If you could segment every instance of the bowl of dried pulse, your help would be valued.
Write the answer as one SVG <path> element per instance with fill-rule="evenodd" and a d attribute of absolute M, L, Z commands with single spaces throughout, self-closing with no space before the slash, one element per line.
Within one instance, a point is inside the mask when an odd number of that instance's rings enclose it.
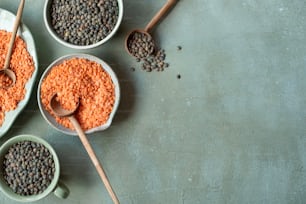
<path fill-rule="evenodd" d="M 49 143 L 37 136 L 31 135 L 20 135 L 13 137 L 4 143 L 0 148 L 0 189 L 6 196 L 14 200 L 22 202 L 31 202 L 39 200 L 47 196 L 52 192 L 59 198 L 66 198 L 70 192 L 65 185 L 59 182 L 60 168 L 59 160 L 55 151 Z"/>
<path fill-rule="evenodd" d="M 12 86 L 5 88 L 3 88 L 9 78 L 2 72 L 0 72 L 0 137 L 6 134 L 28 103 L 33 89 L 38 71 L 38 59 L 34 39 L 29 29 L 25 24 L 21 23 L 15 39 L 9 66 L 16 76 L 16 83 Z M 8 51 L 8 46 L 11 39 L 13 27 L 16 18 L 14 14 L 4 9 L 0 9 L 0 69 L 3 69 L 5 62 L 5 58 Z"/>
<path fill-rule="evenodd" d="M 78 49 L 87 49 L 94 48 L 103 44 L 112 38 L 117 31 L 122 21 L 123 15 L 123 4 L 122 0 L 71 0 L 67 1 L 57 0 L 46 0 L 44 8 L 44 23 L 51 36 L 60 43 L 68 47 Z"/>
<path fill-rule="evenodd" d="M 56 94 L 56 99 L 64 109 L 69 110 L 75 109 L 77 103 L 79 105 L 74 115 L 80 124 L 81 127 L 87 134 L 107 129 L 111 124 L 114 116 L 119 104 L 120 94 L 119 82 L 114 72 L 108 64 L 101 59 L 92 55 L 86 54 L 71 54 L 62 57 L 56 60 L 46 69 L 41 78 L 38 87 L 37 99 L 40 111 L 47 122 L 56 129 L 68 135 L 78 135 L 67 117 L 59 117 L 55 114 L 53 112 L 50 105 L 51 98 Z"/>

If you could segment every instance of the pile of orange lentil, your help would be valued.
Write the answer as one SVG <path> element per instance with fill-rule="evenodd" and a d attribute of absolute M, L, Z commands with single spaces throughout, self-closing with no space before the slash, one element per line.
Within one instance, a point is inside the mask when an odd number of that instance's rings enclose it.
<path fill-rule="evenodd" d="M 54 94 L 57 93 L 57 99 L 64 109 L 73 110 L 76 106 L 78 99 L 80 103 L 75 115 L 83 130 L 87 130 L 96 127 L 100 126 L 106 123 L 113 108 L 115 100 L 115 88 L 112 80 L 109 74 L 105 71 L 101 65 L 96 62 L 83 58 L 70 58 L 52 68 L 42 82 L 40 93 L 41 101 L 44 107 L 56 120 L 60 124 L 67 128 L 74 129 L 69 119 L 55 116 L 50 107 L 49 101 Z"/>
<path fill-rule="evenodd" d="M 26 92 L 25 85 L 32 75 L 35 69 L 34 63 L 32 58 L 27 49 L 26 44 L 23 39 L 17 36 L 15 42 L 10 62 L 10 69 L 15 72 L 16 77 L 16 81 L 15 85 L 7 88 L 3 88 L 3 87 L 7 86 L 10 82 L 10 78 L 6 76 L 3 72 L 0 72 L 0 85 L 2 88 L 0 88 L 0 128 L 5 120 L 5 112 L 11 111 L 15 109 L 20 101 L 24 99 Z M 4 65 L 8 47 L 9 42 L 11 38 L 12 33 L 4 30 L 0 30 L 0 69 L 2 69 Z"/>

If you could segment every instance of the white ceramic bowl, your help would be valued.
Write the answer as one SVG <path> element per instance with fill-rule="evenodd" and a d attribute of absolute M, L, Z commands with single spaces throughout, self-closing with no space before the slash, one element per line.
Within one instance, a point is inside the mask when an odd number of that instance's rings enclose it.
<path fill-rule="evenodd" d="M 4 135 L 9 129 L 10 128 L 17 117 L 22 111 L 29 101 L 38 71 L 38 60 L 34 41 L 33 37 L 30 31 L 26 25 L 22 23 L 21 23 L 18 31 L 17 34 L 19 36 L 24 40 L 27 46 L 27 49 L 33 59 L 35 69 L 31 77 L 28 81 L 25 86 L 26 92 L 24 99 L 19 102 L 17 108 L 11 111 L 5 113 L 4 123 L 0 126 L 0 137 Z M 12 13 L 6 10 L 0 8 L 0 28 L 1 30 L 5 30 L 9 32 L 12 32 L 15 19 L 15 15 Z"/>
<path fill-rule="evenodd" d="M 69 48 L 80 49 L 89 49 L 97 47 L 105 43 L 113 37 L 118 30 L 123 18 L 123 1 L 121 0 L 116 0 L 118 1 L 119 11 L 119 15 L 116 24 L 114 28 L 105 38 L 98 42 L 94 44 L 84 46 L 80 45 L 76 45 L 65 41 L 57 35 L 58 34 L 54 31 L 50 22 L 50 17 L 49 12 L 52 1 L 53 0 L 47 0 L 45 1 L 44 10 L 44 22 L 47 29 L 51 36 L 57 41 L 63 45 L 69 47 Z"/>
<path fill-rule="evenodd" d="M 37 97 L 39 108 L 44 118 L 51 126 L 60 131 L 66 134 L 71 135 L 77 135 L 77 133 L 76 132 L 57 123 L 54 117 L 47 111 L 45 109 L 41 101 L 41 95 L 40 93 L 42 82 L 54 66 L 60 64 L 64 61 L 73 58 L 83 58 L 99 63 L 110 76 L 113 82 L 115 89 L 115 102 L 111 113 L 106 123 L 100 126 L 88 130 L 84 133 L 88 134 L 107 129 L 111 124 L 114 116 L 116 112 L 119 105 L 120 97 L 120 89 L 118 79 L 114 72 L 108 64 L 101 59 L 92 55 L 86 54 L 71 54 L 59 58 L 49 65 L 49 66 L 44 72 L 39 82 L 37 94 Z"/>

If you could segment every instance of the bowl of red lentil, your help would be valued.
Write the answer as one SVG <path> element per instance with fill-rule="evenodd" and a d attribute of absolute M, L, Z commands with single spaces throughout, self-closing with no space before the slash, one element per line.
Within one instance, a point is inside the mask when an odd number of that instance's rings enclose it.
<path fill-rule="evenodd" d="M 48 31 L 53 38 L 61 44 L 70 48 L 79 49 L 89 49 L 94 48 L 103 44 L 110 40 L 118 30 L 123 18 L 123 0 L 72 0 L 68 1 L 54 0 L 46 0 L 44 7 L 44 22 Z"/>
<path fill-rule="evenodd" d="M 23 110 L 29 101 L 38 71 L 38 62 L 34 40 L 30 31 L 24 23 L 21 23 L 15 40 L 15 44 L 10 61 L 10 69 L 13 70 L 16 75 L 16 84 L 8 88 L 0 88 L 0 137 L 4 135 L 11 127 L 15 120 Z M 4 67 L 4 62 L 12 32 L 13 26 L 15 19 L 15 15 L 8 11 L 0 8 L 0 67 Z M 0 74 L 0 81 L 1 85 L 7 83 L 8 77 L 1 73 Z"/>
<path fill-rule="evenodd" d="M 72 54 L 61 57 L 52 62 L 44 72 L 40 80 L 38 87 L 37 97 L 39 108 L 45 120 L 56 129 L 68 135 L 77 135 L 73 127 L 68 118 L 57 117 L 52 111 L 49 102 L 55 92 L 60 103 L 66 110 L 72 110 L 79 101 L 79 106 L 74 115 L 80 124 L 85 133 L 88 134 L 107 129 L 111 124 L 116 111 L 119 105 L 120 97 L 120 89 L 118 80 L 115 73 L 107 63 L 98 57 L 92 55 L 78 53 L 80 54 Z"/>

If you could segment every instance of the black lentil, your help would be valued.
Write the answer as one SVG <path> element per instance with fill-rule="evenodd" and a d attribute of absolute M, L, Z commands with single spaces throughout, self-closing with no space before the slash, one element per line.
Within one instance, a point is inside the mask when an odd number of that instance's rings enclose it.
<path fill-rule="evenodd" d="M 149 35 L 148 34 L 136 31 L 135 31 L 131 33 L 127 41 L 127 47 L 129 51 L 132 55 L 138 59 L 139 59 L 147 57 L 152 53 L 154 49 L 154 45 L 153 38 Z"/>
<path fill-rule="evenodd" d="M 55 164 L 52 155 L 46 147 L 42 144 L 30 141 L 23 141 L 15 144 L 10 147 L 8 151 L 4 157 L 3 166 L 3 170 L 2 168 L 4 178 L 9 187 L 16 193 L 20 195 L 27 196 L 39 194 L 43 192 L 50 184 L 54 176 L 55 170 Z"/>
<path fill-rule="evenodd" d="M 135 31 L 130 34 L 130 35 L 127 41 L 127 45 L 126 45 L 130 53 L 135 57 L 136 57 L 136 62 L 142 62 L 141 66 L 142 70 L 144 70 L 148 72 L 156 71 L 161 72 L 159 71 L 164 71 L 164 69 L 169 67 L 169 63 L 165 63 L 166 55 L 165 50 L 163 49 L 154 49 L 154 43 L 153 38 L 145 33 Z"/>
<path fill-rule="evenodd" d="M 53 0 L 51 4 L 50 9 L 51 24 L 54 30 L 60 38 L 72 44 L 79 45 L 89 45 L 94 44 L 100 41 L 106 37 L 114 28 L 117 22 L 119 14 L 119 8 L 117 0 Z"/>
<path fill-rule="evenodd" d="M 165 68 L 169 67 L 169 64 L 165 62 L 166 56 L 165 51 L 164 49 L 160 49 L 153 53 L 153 54 L 148 56 L 148 57 L 143 59 L 142 65 L 142 69 L 148 72 L 156 71 L 161 72 L 159 71 L 164 71 Z"/>
<path fill-rule="evenodd" d="M 181 79 L 181 75 L 179 73 L 177 76 L 177 79 Z"/>
<path fill-rule="evenodd" d="M 180 50 L 178 51 L 182 50 L 182 47 L 181 46 L 177 46 L 177 50 Z"/>

